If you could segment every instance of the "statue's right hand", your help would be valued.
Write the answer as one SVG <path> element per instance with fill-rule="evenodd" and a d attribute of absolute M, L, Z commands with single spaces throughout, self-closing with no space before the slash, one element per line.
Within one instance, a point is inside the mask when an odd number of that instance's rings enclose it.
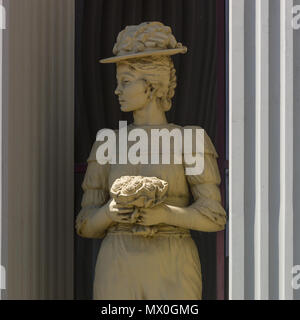
<path fill-rule="evenodd" d="M 134 208 L 124 208 L 117 204 L 115 200 L 114 199 L 110 199 L 106 205 L 106 212 L 107 214 L 110 218 L 112 220 L 115 222 L 122 223 L 131 223 L 131 218 L 133 211 L 134 213 Z"/>

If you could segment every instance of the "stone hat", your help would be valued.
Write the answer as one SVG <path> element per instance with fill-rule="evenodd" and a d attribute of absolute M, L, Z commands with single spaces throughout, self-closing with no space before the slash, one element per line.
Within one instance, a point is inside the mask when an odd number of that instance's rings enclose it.
<path fill-rule="evenodd" d="M 118 37 L 113 49 L 113 54 L 116 56 L 100 60 L 101 63 L 114 63 L 123 60 L 148 56 L 165 55 L 173 55 L 179 53 L 187 53 L 187 48 L 180 43 L 176 41 L 175 37 L 173 36 L 171 28 L 160 22 L 145 22 L 138 25 L 128 26 L 119 33 Z"/>

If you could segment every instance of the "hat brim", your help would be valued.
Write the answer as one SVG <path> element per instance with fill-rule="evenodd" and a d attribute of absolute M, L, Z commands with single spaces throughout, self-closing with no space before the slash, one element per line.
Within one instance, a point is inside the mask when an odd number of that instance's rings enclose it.
<path fill-rule="evenodd" d="M 147 51 L 136 53 L 123 55 L 111 57 L 99 60 L 100 63 L 115 63 L 120 61 L 125 60 L 136 58 L 139 58 L 147 56 L 156 56 L 160 55 L 164 56 L 169 55 L 174 55 L 179 53 L 183 54 L 187 52 L 187 48 L 183 46 L 184 47 L 173 49 L 155 50 Z"/>

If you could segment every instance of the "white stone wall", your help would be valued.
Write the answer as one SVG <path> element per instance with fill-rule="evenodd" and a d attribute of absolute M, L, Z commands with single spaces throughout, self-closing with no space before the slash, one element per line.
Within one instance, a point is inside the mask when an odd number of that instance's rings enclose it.
<path fill-rule="evenodd" d="M 229 295 L 231 299 L 300 299 L 299 290 L 292 289 L 292 266 L 300 263 L 300 237 L 298 232 L 300 225 L 299 211 L 300 207 L 300 173 L 299 169 L 300 151 L 299 143 L 300 133 L 297 123 L 300 119 L 299 106 L 300 72 L 299 74 L 300 54 L 299 46 L 300 32 L 292 29 L 292 8 L 300 1 L 286 0 L 229 0 L 229 27 L 230 31 L 229 58 L 230 130 L 230 207 L 229 236 L 229 276 L 230 290 Z"/>
<path fill-rule="evenodd" d="M 294 178 L 294 231 L 294 265 L 300 265 L 300 231 L 299 233 L 300 225 L 300 160 L 300 128 L 299 124 L 300 120 L 300 67 L 300 19 L 299 15 L 300 13 L 299 6 L 300 8 L 300 0 L 294 0 L 294 6 L 298 4 L 298 29 L 294 31 L 293 37 L 294 43 L 294 52 L 293 50 L 294 58 L 294 166 L 293 170 Z M 294 291 L 294 298 L 300 301 L 300 289 Z"/>

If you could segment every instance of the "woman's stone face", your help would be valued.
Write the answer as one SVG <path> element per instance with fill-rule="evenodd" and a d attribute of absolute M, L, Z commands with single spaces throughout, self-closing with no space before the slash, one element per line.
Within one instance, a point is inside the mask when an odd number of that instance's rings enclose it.
<path fill-rule="evenodd" d="M 140 72 L 131 69 L 128 65 L 124 64 L 118 64 L 117 67 L 117 82 L 118 84 L 115 93 L 118 97 L 121 108 L 122 111 L 127 112 L 138 110 L 143 108 L 148 102 L 148 87 L 146 82 L 143 78 L 143 74 Z"/>

